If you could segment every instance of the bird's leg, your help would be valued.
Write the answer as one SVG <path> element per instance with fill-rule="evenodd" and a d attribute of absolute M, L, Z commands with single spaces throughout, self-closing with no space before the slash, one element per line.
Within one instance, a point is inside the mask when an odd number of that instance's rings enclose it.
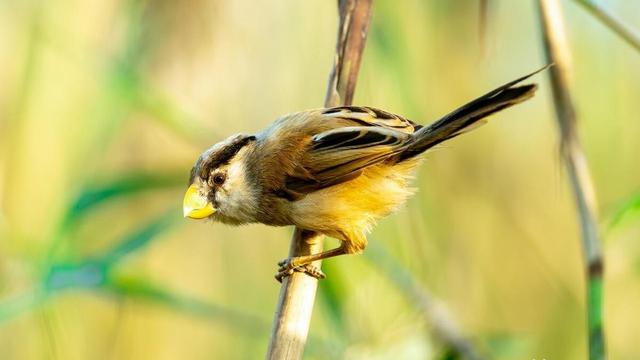
<path fill-rule="evenodd" d="M 323 280 L 325 276 L 320 269 L 312 265 L 312 262 L 342 255 L 351 254 L 357 254 L 362 253 L 367 244 L 366 236 L 360 232 L 341 232 L 338 238 L 342 241 L 341 246 L 330 250 L 314 254 L 293 257 L 280 261 L 278 264 L 280 267 L 275 277 L 280 283 L 284 277 L 291 275 L 294 271 L 303 272 L 310 276 Z"/>
<path fill-rule="evenodd" d="M 347 254 L 348 252 L 346 247 L 343 245 L 340 247 L 319 253 L 315 254 L 299 256 L 285 259 L 277 263 L 280 267 L 275 277 L 278 281 L 282 281 L 282 278 L 291 275 L 295 271 L 305 272 L 309 275 L 318 279 L 322 279 L 326 277 L 322 271 L 310 264 L 315 261 L 337 256 Z"/>
<path fill-rule="evenodd" d="M 286 259 L 278 263 L 280 267 L 275 277 L 278 281 L 282 281 L 282 278 L 290 275 L 295 271 L 305 272 L 307 274 L 318 279 L 322 279 L 326 277 L 321 270 L 311 264 L 312 262 L 337 256 L 349 254 L 355 254 L 362 253 L 367 244 L 367 240 L 363 233 L 351 233 L 347 234 L 343 233 L 341 238 L 343 239 L 340 247 L 316 254 L 307 255 L 294 257 Z"/>

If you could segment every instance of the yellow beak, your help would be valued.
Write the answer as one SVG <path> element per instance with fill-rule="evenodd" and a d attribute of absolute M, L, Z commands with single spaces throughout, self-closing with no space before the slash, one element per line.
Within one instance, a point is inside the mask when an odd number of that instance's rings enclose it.
<path fill-rule="evenodd" d="M 188 217 L 194 219 L 202 219 L 214 214 L 216 210 L 211 203 L 205 197 L 201 196 L 196 186 L 191 184 L 187 190 L 184 197 L 183 204 L 183 211 L 184 217 Z"/>

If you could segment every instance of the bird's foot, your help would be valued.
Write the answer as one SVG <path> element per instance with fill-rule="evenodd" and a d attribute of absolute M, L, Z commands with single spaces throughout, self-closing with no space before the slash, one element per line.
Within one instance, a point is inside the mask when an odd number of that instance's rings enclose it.
<path fill-rule="evenodd" d="M 276 280 L 282 283 L 282 279 L 293 274 L 295 272 L 302 272 L 310 276 L 320 280 L 326 277 L 324 273 L 318 268 L 309 263 L 301 264 L 297 262 L 298 258 L 294 257 L 295 258 L 288 258 L 283 260 L 278 263 L 279 267 L 278 272 L 275 276 Z"/>

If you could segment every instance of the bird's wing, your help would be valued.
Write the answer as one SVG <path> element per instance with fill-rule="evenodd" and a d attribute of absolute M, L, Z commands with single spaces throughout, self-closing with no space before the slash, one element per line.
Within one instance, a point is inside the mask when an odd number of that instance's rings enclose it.
<path fill-rule="evenodd" d="M 321 116 L 331 119 L 339 119 L 346 120 L 354 124 L 354 126 L 379 127 L 409 134 L 411 134 L 423 127 L 410 120 L 383 110 L 364 106 L 342 106 L 338 107 L 329 108 L 321 110 Z"/>
<path fill-rule="evenodd" d="M 314 135 L 306 149 L 302 154 L 293 173 L 288 176 L 285 182 L 285 189 L 290 194 L 305 194 L 350 180 L 360 175 L 364 168 L 384 161 L 402 150 L 411 137 L 414 128 L 401 128 L 406 131 L 393 129 L 389 126 L 375 125 L 367 126 L 350 126 L 336 128 Z"/>

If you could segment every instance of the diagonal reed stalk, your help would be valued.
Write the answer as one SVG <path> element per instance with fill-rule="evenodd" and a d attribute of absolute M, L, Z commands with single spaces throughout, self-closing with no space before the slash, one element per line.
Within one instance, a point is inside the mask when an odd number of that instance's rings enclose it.
<path fill-rule="evenodd" d="M 602 293 L 603 263 L 600 236 L 597 224 L 597 210 L 596 198 L 585 155 L 581 147 L 577 131 L 577 119 L 569 87 L 569 74 L 571 67 L 569 51 L 564 31 L 560 5 L 558 0 L 539 0 L 538 4 L 545 52 L 548 62 L 556 64 L 550 70 L 552 90 L 560 137 L 560 146 L 561 154 L 567 169 L 581 227 L 582 243 L 585 259 L 585 274 L 587 278 L 586 289 L 589 359 L 594 360 L 605 359 L 605 345 L 602 321 Z"/>
<path fill-rule="evenodd" d="M 429 290 L 420 284 L 398 260 L 394 259 L 378 241 L 372 241 L 369 245 L 365 254 L 366 258 L 394 284 L 411 302 L 428 324 L 433 335 L 447 346 L 447 353 L 453 358 L 460 358 L 468 360 L 480 360 L 484 358 L 474 344 L 465 337 L 461 329 L 442 302 L 437 299 Z"/>
<path fill-rule="evenodd" d="M 605 8 L 591 0 L 574 0 L 586 9 L 606 26 L 618 35 L 626 42 L 640 52 L 640 35 L 634 32 L 635 31 L 619 20 L 615 15 Z"/>
<path fill-rule="evenodd" d="M 358 73 L 368 31 L 371 16 L 372 0 L 338 0 L 340 17 L 333 69 L 330 76 L 325 102 L 325 107 L 348 105 L 352 103 Z M 318 280 L 300 272 L 296 272 L 283 279 L 273 323 L 272 333 L 266 357 L 268 359 L 301 359 L 309 328 L 317 287 Z M 322 235 L 296 228 L 293 235 L 289 253 L 290 257 L 305 255 L 321 252 L 323 248 Z M 319 267 L 321 263 L 317 262 L 313 264 Z"/>

